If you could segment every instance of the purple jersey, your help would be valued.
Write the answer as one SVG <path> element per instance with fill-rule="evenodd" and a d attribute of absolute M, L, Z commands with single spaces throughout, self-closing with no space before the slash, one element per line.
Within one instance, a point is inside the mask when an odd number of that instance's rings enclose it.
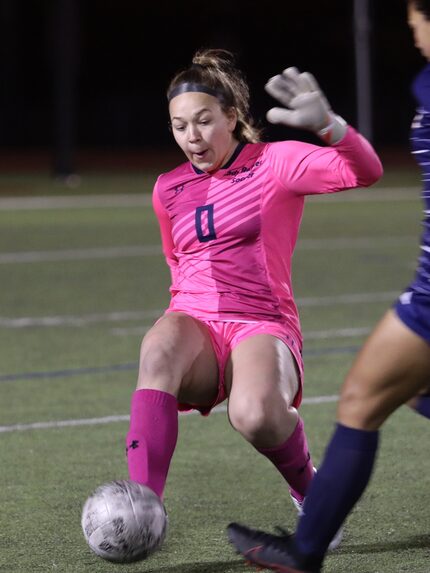
<path fill-rule="evenodd" d="M 414 278 L 408 287 L 400 296 L 395 305 L 396 312 L 402 321 L 417 334 L 430 343 L 430 210 L 430 64 L 427 64 L 417 76 L 413 84 L 413 91 L 417 104 L 417 110 L 411 126 L 411 143 L 412 151 L 422 172 L 422 196 L 424 207 L 423 230 L 421 236 L 420 254 Z"/>
<path fill-rule="evenodd" d="M 294 300 L 291 275 L 291 262 L 299 230 L 306 195 L 330 193 L 350 188 L 370 186 L 382 176 L 382 168 L 378 157 L 369 143 L 350 126 L 345 137 L 337 144 L 326 147 L 295 141 L 287 141 L 239 145 L 235 153 L 227 165 L 213 173 L 201 172 L 188 161 L 167 173 L 160 175 L 155 185 L 153 196 L 154 210 L 159 220 L 163 249 L 172 276 L 170 310 L 182 311 L 205 320 L 245 321 L 268 320 L 285 322 L 301 340 L 299 317 Z"/>
<path fill-rule="evenodd" d="M 411 127 L 411 140 L 412 152 L 416 159 L 422 171 L 422 177 L 423 185 L 422 196 L 424 204 L 424 209 L 423 230 L 421 240 L 421 252 L 418 263 L 415 279 L 408 290 L 419 293 L 430 294 L 430 63 L 424 67 L 415 80 L 413 86 L 413 90 L 417 103 L 417 111 Z"/>

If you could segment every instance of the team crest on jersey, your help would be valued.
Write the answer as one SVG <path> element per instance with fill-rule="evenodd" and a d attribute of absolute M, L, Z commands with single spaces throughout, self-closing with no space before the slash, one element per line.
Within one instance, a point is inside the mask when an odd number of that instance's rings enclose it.
<path fill-rule="evenodd" d="M 423 113 L 417 113 L 414 117 L 411 125 L 412 129 L 416 129 L 422 127 L 422 125 Z"/>
<path fill-rule="evenodd" d="M 258 160 L 249 167 L 243 166 L 239 168 L 233 169 L 228 170 L 225 175 L 227 177 L 232 177 L 231 182 L 233 184 L 241 182 L 252 177 L 253 177 L 255 169 L 259 167 L 262 163 L 262 160 Z"/>

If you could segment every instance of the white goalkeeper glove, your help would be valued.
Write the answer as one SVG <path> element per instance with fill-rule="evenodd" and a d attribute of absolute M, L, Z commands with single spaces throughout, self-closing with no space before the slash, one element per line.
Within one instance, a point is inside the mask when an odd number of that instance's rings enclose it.
<path fill-rule="evenodd" d="M 313 75 L 307 72 L 300 73 L 295 67 L 289 67 L 280 74 L 270 78 L 265 87 L 267 92 L 285 106 L 284 108 L 274 107 L 267 112 L 268 121 L 275 124 L 283 124 L 291 127 L 307 129 L 315 133 L 328 144 L 336 143 L 344 137 L 347 127 L 346 122 L 339 116 L 333 113 L 329 104 Z"/>

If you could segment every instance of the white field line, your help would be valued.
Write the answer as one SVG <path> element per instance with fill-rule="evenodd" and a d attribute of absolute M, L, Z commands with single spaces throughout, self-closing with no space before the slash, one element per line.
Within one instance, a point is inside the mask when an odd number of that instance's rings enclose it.
<path fill-rule="evenodd" d="M 401 187 L 397 188 L 391 187 L 386 187 L 351 190 L 329 194 L 323 194 L 307 196 L 305 201 L 318 202 L 326 200 L 333 203 L 362 202 L 410 201 L 420 200 L 421 194 L 420 186 L 412 187 Z"/>
<path fill-rule="evenodd" d="M 43 422 L 38 422 L 26 424 L 19 424 L 0 426 L 0 433 L 5 433 L 21 431 L 45 429 L 55 429 L 67 427 L 89 426 L 114 423 L 129 421 L 129 415 L 114 415 L 97 418 L 91 418 L 64 420 Z M 304 398 L 302 404 L 316 405 L 326 403 L 332 403 L 337 401 L 338 395 L 323 396 Z M 227 406 L 222 404 L 212 409 L 212 413 L 227 412 Z M 181 417 L 185 417 L 198 413 L 195 409 L 187 413 L 182 414 Z"/>
<path fill-rule="evenodd" d="M 418 250 L 419 242 L 418 232 L 417 235 L 410 236 L 384 237 L 368 237 L 370 236 L 350 238 L 352 237 L 343 237 L 319 239 L 298 239 L 297 246 L 297 250 L 326 250 L 349 249 L 378 249 L 386 247 L 397 247 L 406 245 L 410 243 L 415 243 Z"/>
<path fill-rule="evenodd" d="M 0 264 L 17 263 L 58 262 L 77 260 L 86 260 L 107 259 L 131 257 L 141 257 L 158 255 L 162 254 L 161 245 L 147 245 L 137 246 L 113 247 L 105 247 L 40 251 L 33 251 L 9 253 L 0 253 Z"/>
<path fill-rule="evenodd" d="M 0 199 L 0 210 L 14 211 L 19 210 L 50 210 L 76 208 L 132 207 L 145 207 L 152 206 L 152 198 L 151 194 L 145 193 L 140 194 L 85 195 L 65 196 L 48 196 L 26 197 L 9 197 Z"/>
<path fill-rule="evenodd" d="M 0 254 L 0 264 L 10 264 L 88 260 L 140 257 L 162 256 L 162 249 L 160 243 L 151 245 L 137 245 L 110 247 L 92 247 L 76 249 L 64 249 L 41 251 L 6 252 Z M 342 237 L 326 239 L 302 239 L 297 242 L 297 251 L 339 250 L 346 249 L 370 249 L 374 250 L 389 247 L 394 248 L 415 242 L 418 248 L 419 241 L 417 236 L 405 236 L 401 237 L 360 237 L 354 238 Z"/>
<path fill-rule="evenodd" d="M 154 320 L 163 314 L 164 310 L 158 309 L 149 311 L 135 310 L 83 315 L 61 315 L 34 317 L 20 317 L 16 318 L 0 317 L 0 327 L 7 328 L 52 327 L 67 326 L 78 327 L 90 324 L 140 320 Z M 327 306 L 343 304 L 356 304 L 394 301 L 399 294 L 398 290 L 389 292 L 373 293 L 359 293 L 334 296 L 298 298 L 296 302 L 299 308 L 308 307 Z"/>
<path fill-rule="evenodd" d="M 354 328 L 346 328 L 304 332 L 303 337 L 305 341 L 314 340 L 319 340 L 341 338 L 349 338 L 353 337 L 366 336 L 371 332 L 372 328 L 370 327 L 358 327 Z"/>
<path fill-rule="evenodd" d="M 306 342 L 312 340 L 324 340 L 328 339 L 332 340 L 338 338 L 351 338 L 369 335 L 372 329 L 371 327 L 357 327 L 355 328 L 351 328 L 331 329 L 315 331 L 308 331 L 303 333 L 303 337 Z M 117 336 L 143 336 L 151 327 L 151 325 L 142 325 L 137 327 L 125 328 L 114 328 L 110 330 L 110 334 Z"/>
<path fill-rule="evenodd" d="M 20 197 L 9 197 L 0 199 L 0 210 L 14 211 L 19 210 L 34 210 L 80 208 L 127 207 L 147 207 L 152 205 L 152 197 L 150 193 L 135 194 L 129 194 L 56 196 Z M 344 192 L 322 195 L 309 196 L 306 200 L 312 202 L 326 200 L 330 202 L 342 203 L 346 202 L 407 201 L 419 199 L 421 191 L 418 187 L 388 188 L 350 190 Z"/>
<path fill-rule="evenodd" d="M 0 327 L 9 328 L 46 327 L 53 327 L 64 326 L 79 327 L 91 324 L 108 322 L 114 322 L 135 320 L 156 319 L 164 312 L 162 310 L 138 311 L 116 311 L 108 313 L 81 315 L 64 315 L 37 317 L 24 317 L 14 318 L 0 317 Z"/>
<path fill-rule="evenodd" d="M 387 291 L 385 292 L 357 293 L 330 296 L 314 297 L 305 297 L 296 299 L 296 303 L 298 307 L 327 306 L 341 304 L 352 304 L 371 303 L 393 301 L 400 295 L 399 291 Z"/>

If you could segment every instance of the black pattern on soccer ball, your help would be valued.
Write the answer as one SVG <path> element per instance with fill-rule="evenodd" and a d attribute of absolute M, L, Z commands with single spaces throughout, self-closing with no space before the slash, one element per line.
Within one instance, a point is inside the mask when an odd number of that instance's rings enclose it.
<path fill-rule="evenodd" d="M 167 533 L 168 520 L 165 508 L 159 497 L 150 489 L 145 486 L 129 480 L 119 480 L 100 485 L 84 504 L 82 515 L 82 527 L 84 535 L 91 549 L 99 556 L 110 561 L 125 563 L 145 559 L 161 546 Z"/>

